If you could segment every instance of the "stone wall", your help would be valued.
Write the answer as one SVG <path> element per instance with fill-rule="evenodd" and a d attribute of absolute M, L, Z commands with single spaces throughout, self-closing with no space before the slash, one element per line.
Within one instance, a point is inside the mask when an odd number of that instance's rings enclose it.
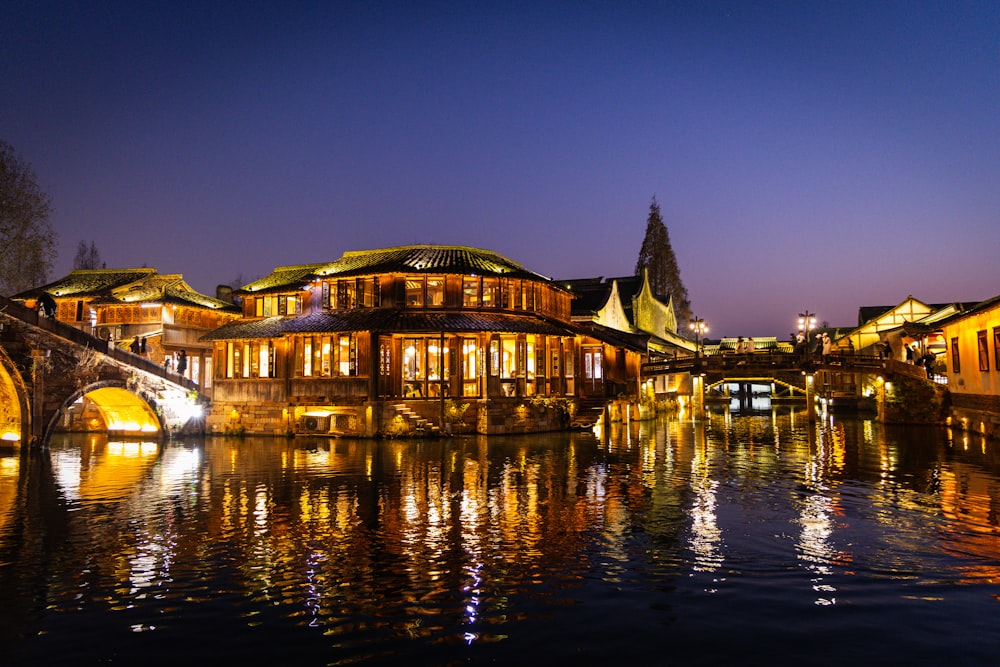
<path fill-rule="evenodd" d="M 952 392 L 951 396 L 950 419 L 950 424 L 964 430 L 982 434 L 992 439 L 1000 439 L 1000 396 L 956 393 Z"/>

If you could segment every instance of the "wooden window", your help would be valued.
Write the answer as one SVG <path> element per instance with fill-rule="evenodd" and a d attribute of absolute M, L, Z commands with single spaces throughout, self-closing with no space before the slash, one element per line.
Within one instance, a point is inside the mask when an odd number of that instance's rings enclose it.
<path fill-rule="evenodd" d="M 961 371 L 959 344 L 958 338 L 956 337 L 951 339 L 951 346 L 952 366 L 951 371 L 954 373 L 960 373 Z"/>
<path fill-rule="evenodd" d="M 979 370 L 985 372 L 989 372 L 989 356 L 987 338 L 987 332 L 984 330 L 977 332 L 977 340 L 979 364 Z"/>
<path fill-rule="evenodd" d="M 227 378 L 242 378 L 249 377 L 249 371 L 248 344 L 240 342 L 229 342 L 227 345 Z"/>
<path fill-rule="evenodd" d="M 422 308 L 424 305 L 424 276 L 410 276 L 405 279 L 405 303 L 407 308 Z"/>
<path fill-rule="evenodd" d="M 356 301 L 357 286 L 355 279 L 346 279 L 337 281 L 337 286 L 336 309 L 351 309 L 355 307 Z"/>
<path fill-rule="evenodd" d="M 500 306 L 500 300 L 499 279 L 495 277 L 482 277 L 482 305 L 485 307 L 496 308 Z"/>
<path fill-rule="evenodd" d="M 535 336 L 528 334 L 525 344 L 525 362 L 526 388 L 526 395 L 530 396 L 535 394 L 535 388 L 536 370 L 538 367 L 536 353 Z M 539 345 L 539 351 L 541 351 L 541 345 Z"/>
<path fill-rule="evenodd" d="M 480 303 L 480 284 L 479 277 L 475 276 L 468 276 L 463 278 L 463 307 L 472 308 L 478 307 Z"/>
<path fill-rule="evenodd" d="M 294 356 L 295 374 L 302 377 L 342 377 L 358 375 L 357 352 L 357 339 L 355 334 L 341 334 L 332 336 L 306 336 L 296 341 Z"/>
<path fill-rule="evenodd" d="M 426 395 L 424 388 L 426 377 L 426 355 L 425 340 L 420 338 L 404 338 L 402 344 L 403 355 L 402 374 L 404 397 L 421 397 Z"/>
<path fill-rule="evenodd" d="M 519 310 L 523 308 L 522 297 L 522 289 L 520 280 L 510 280 L 508 283 L 508 295 L 506 307 L 510 309 L 515 309 Z"/>
<path fill-rule="evenodd" d="M 357 368 L 357 346 L 356 335 L 352 334 L 342 334 L 337 337 L 337 363 L 339 375 L 353 377 L 358 375 Z"/>
<path fill-rule="evenodd" d="M 475 338 L 463 338 L 461 341 L 462 356 L 461 369 L 463 384 L 462 396 L 477 396 L 479 392 L 478 374 L 480 369 L 479 362 L 479 349 Z"/>
<path fill-rule="evenodd" d="M 1000 371 L 1000 328 L 993 328 L 994 346 L 994 361 L 996 370 Z"/>
<path fill-rule="evenodd" d="M 442 277 L 426 277 L 426 303 L 428 307 L 443 307 L 445 303 L 445 279 Z"/>
<path fill-rule="evenodd" d="M 380 302 L 380 294 L 378 277 L 358 279 L 359 306 L 367 308 L 378 307 Z"/>

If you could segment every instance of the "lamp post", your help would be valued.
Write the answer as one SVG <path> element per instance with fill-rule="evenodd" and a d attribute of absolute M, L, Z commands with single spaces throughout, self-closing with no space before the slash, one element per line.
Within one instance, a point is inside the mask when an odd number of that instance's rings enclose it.
<path fill-rule="evenodd" d="M 690 329 L 695 333 L 696 349 L 696 356 L 700 356 L 701 349 L 700 340 L 704 333 L 708 331 L 708 328 L 705 324 L 703 318 L 693 317 L 690 320 Z"/>
<path fill-rule="evenodd" d="M 816 327 L 816 320 L 815 313 L 810 313 L 807 309 L 804 312 L 799 314 L 799 321 L 798 319 L 799 330 L 804 332 L 805 336 L 806 350 L 806 357 L 811 353 L 810 345 L 809 332 Z"/>

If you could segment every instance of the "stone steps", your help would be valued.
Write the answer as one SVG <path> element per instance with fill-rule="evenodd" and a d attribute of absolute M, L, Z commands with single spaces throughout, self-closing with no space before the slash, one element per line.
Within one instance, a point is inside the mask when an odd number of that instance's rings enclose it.
<path fill-rule="evenodd" d="M 395 404 L 394 407 L 398 415 L 402 416 L 406 421 L 410 428 L 411 433 L 415 435 L 440 435 L 441 431 L 440 427 L 419 415 L 405 404 Z"/>

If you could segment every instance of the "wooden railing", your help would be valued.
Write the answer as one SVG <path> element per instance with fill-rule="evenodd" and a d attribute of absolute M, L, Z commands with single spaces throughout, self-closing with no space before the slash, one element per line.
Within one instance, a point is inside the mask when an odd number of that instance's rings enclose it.
<path fill-rule="evenodd" d="M 163 378 L 188 389 L 197 390 L 199 386 L 187 378 L 176 373 L 168 371 L 158 363 L 124 349 L 119 348 L 114 344 L 91 335 L 59 320 L 41 315 L 35 310 L 31 309 L 0 295 L 0 311 L 13 318 L 84 347 L 90 348 L 128 365 Z"/>

